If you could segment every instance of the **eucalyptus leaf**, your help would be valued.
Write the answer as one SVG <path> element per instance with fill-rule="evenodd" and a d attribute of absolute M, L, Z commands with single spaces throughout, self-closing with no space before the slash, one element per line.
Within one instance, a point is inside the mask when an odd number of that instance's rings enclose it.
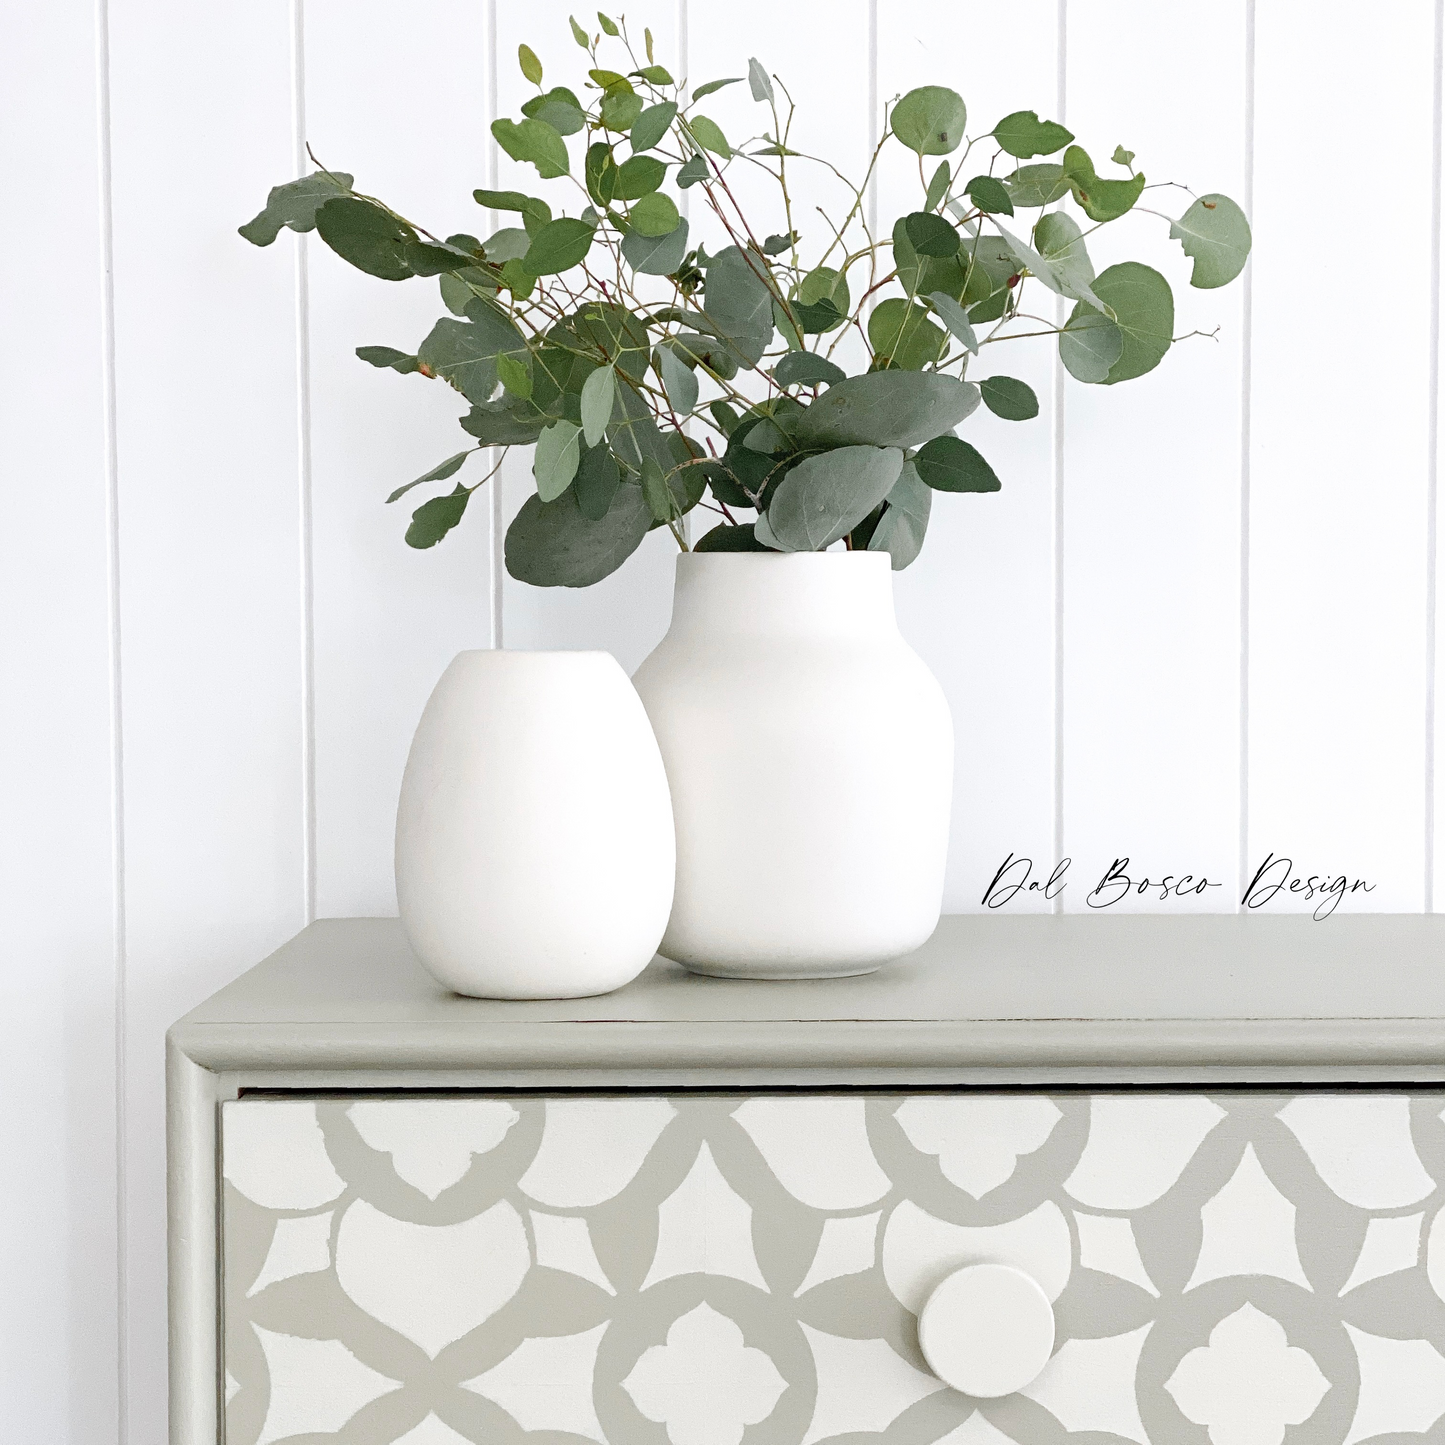
<path fill-rule="evenodd" d="M 493 274 L 478 267 L 467 267 L 455 273 L 445 273 L 438 278 L 441 297 L 448 310 L 458 316 L 464 316 L 469 305 L 480 296 L 495 296 L 499 285 Z"/>
<path fill-rule="evenodd" d="M 569 166 L 567 151 L 562 136 L 553 126 L 540 119 L 528 118 L 519 123 L 506 119 L 494 121 L 491 127 L 492 135 L 513 160 L 533 163 L 542 179 L 549 179 L 568 174 Z"/>
<path fill-rule="evenodd" d="M 1009 191 L 1002 181 L 995 177 L 980 175 L 972 179 L 968 184 L 966 192 L 979 210 L 989 214 L 1014 215 L 1014 207 Z"/>
<path fill-rule="evenodd" d="M 498 378 L 505 389 L 510 395 L 523 400 L 530 398 L 533 387 L 531 370 L 527 359 L 528 353 L 524 352 L 520 354 L 500 353 L 496 359 Z"/>
<path fill-rule="evenodd" d="M 764 552 L 770 549 L 757 540 L 753 523 L 735 524 L 722 522 L 694 542 L 692 551 L 701 553 L 718 552 Z"/>
<path fill-rule="evenodd" d="M 699 388 L 697 377 L 672 349 L 663 347 L 658 349 L 657 358 L 668 400 L 674 412 L 684 417 L 691 413 L 697 405 Z"/>
<path fill-rule="evenodd" d="M 502 264 L 510 260 L 522 260 L 530 249 L 532 237 L 527 230 L 519 227 L 504 227 L 495 232 L 484 244 L 486 259 L 493 264 Z"/>
<path fill-rule="evenodd" d="M 1076 201 L 1090 218 L 1098 222 L 1112 221 L 1127 213 L 1135 204 L 1145 185 L 1145 176 L 1141 173 L 1126 180 L 1103 179 L 1098 177 L 1090 157 L 1081 147 L 1071 146 L 1064 152 L 1063 165 Z"/>
<path fill-rule="evenodd" d="M 586 123 L 586 115 L 576 95 L 566 87 L 557 87 L 543 95 L 533 97 L 521 106 L 524 116 L 541 120 L 552 126 L 563 137 L 582 131 Z"/>
<path fill-rule="evenodd" d="M 921 480 L 934 490 L 984 493 L 1000 491 L 1001 483 L 985 459 L 971 444 L 951 435 L 935 437 L 920 449 L 914 458 L 914 465 Z"/>
<path fill-rule="evenodd" d="M 928 184 L 925 201 L 925 209 L 931 211 L 937 208 L 946 194 L 952 178 L 951 167 L 946 160 L 940 162 Z"/>
<path fill-rule="evenodd" d="M 730 77 L 707 82 L 693 90 L 693 101 L 699 100 L 729 85 L 740 82 L 745 77 Z"/>
<path fill-rule="evenodd" d="M 623 91 L 613 89 L 605 95 L 600 110 L 601 121 L 606 128 L 619 133 L 627 133 L 644 110 L 644 100 L 630 89 Z"/>
<path fill-rule="evenodd" d="M 396 281 L 410 279 L 413 273 L 406 259 L 407 248 L 420 239 L 412 228 L 376 204 L 350 196 L 340 196 L 325 202 L 315 213 L 317 231 L 330 248 L 357 269 L 379 278 Z"/>
<path fill-rule="evenodd" d="M 664 163 L 650 156 L 633 155 L 619 167 L 614 192 L 614 198 L 625 201 L 634 201 L 657 190 L 666 178 L 666 167 Z"/>
<path fill-rule="evenodd" d="M 533 467 L 537 488 L 537 494 L 544 503 L 553 501 L 569 487 L 576 473 L 580 457 L 581 430 L 571 422 L 560 420 L 553 423 L 542 432 L 536 444 Z"/>
<path fill-rule="evenodd" d="M 1112 265 L 1095 279 L 1092 290 L 1112 310 L 1122 339 L 1122 353 L 1110 368 L 1103 382 L 1113 384 L 1145 374 L 1159 364 L 1172 342 L 1174 319 L 1173 294 L 1165 278 L 1153 269 L 1135 261 Z M 1066 324 L 1066 331 L 1083 315 L 1095 309 L 1081 300 Z M 1060 350 L 1067 367 L 1069 358 Z"/>
<path fill-rule="evenodd" d="M 1051 277 L 1056 284 L 1053 288 L 1074 300 L 1087 300 L 1098 303 L 1091 289 L 1095 273 L 1081 230 L 1072 217 L 1062 211 L 1048 212 L 1040 218 L 1034 230 L 1034 241 Z"/>
<path fill-rule="evenodd" d="M 771 81 L 765 69 L 755 57 L 749 60 L 749 84 L 753 99 L 757 102 L 771 102 L 775 99 Z"/>
<path fill-rule="evenodd" d="M 965 311 L 958 301 L 942 292 L 934 292 L 929 295 L 928 299 L 948 329 L 972 354 L 977 355 L 979 351 L 979 344 L 973 327 Z"/>
<path fill-rule="evenodd" d="M 621 482 L 621 473 L 617 463 L 607 447 L 599 445 L 588 448 L 581 455 L 573 485 L 579 510 L 590 521 L 601 521 L 606 515 Z"/>
<path fill-rule="evenodd" d="M 900 473 L 905 458 L 900 448 L 851 445 L 808 457 L 790 470 L 778 486 L 767 508 L 768 529 L 775 544 L 785 551 L 820 551 L 843 537 L 888 495 Z"/>
<path fill-rule="evenodd" d="M 520 333 L 509 320 L 489 307 L 480 304 L 474 307 L 465 321 L 449 318 L 439 319 L 418 350 L 418 358 L 435 374 L 445 379 L 473 403 L 483 403 L 489 399 L 497 384 L 496 357 L 503 352 L 525 352 L 525 343 Z"/>
<path fill-rule="evenodd" d="M 526 268 L 522 261 L 510 259 L 501 266 L 501 282 L 512 294 L 515 299 L 522 300 L 531 295 L 536 286 L 538 278 Z"/>
<path fill-rule="evenodd" d="M 597 15 L 598 20 L 604 32 L 608 35 L 615 38 L 620 34 L 619 29 L 616 23 L 603 13 L 599 11 Z"/>
<path fill-rule="evenodd" d="M 905 461 L 897 480 L 888 494 L 886 507 L 866 544 L 869 551 L 883 551 L 890 554 L 892 571 L 903 570 L 917 558 L 921 549 L 930 515 L 932 491 L 921 481 L 913 461 Z"/>
<path fill-rule="evenodd" d="M 1041 121 L 1034 111 L 1018 111 L 999 122 L 992 133 L 1002 149 L 1014 157 L 1026 159 L 1034 156 L 1052 154 L 1064 148 L 1074 139 L 1073 134 L 1055 122 Z"/>
<path fill-rule="evenodd" d="M 638 231 L 629 231 L 620 242 L 622 255 L 634 271 L 644 274 L 669 275 L 678 270 L 686 254 L 688 237 L 688 222 L 680 218 L 673 231 L 663 236 L 647 236 Z"/>
<path fill-rule="evenodd" d="M 1060 334 L 1059 342 L 1060 357 L 1066 369 L 1080 382 L 1101 383 L 1106 380 L 1112 367 L 1122 357 L 1124 341 L 1123 333 L 1114 321 L 1094 310 L 1076 310 Z"/>
<path fill-rule="evenodd" d="M 460 469 L 476 449 L 470 448 L 454 455 L 414 480 L 394 490 L 386 499 L 387 504 L 395 501 L 416 486 L 435 481 L 448 479 Z"/>
<path fill-rule="evenodd" d="M 446 496 L 434 498 L 424 503 L 414 512 L 405 536 L 406 545 L 419 549 L 427 549 L 439 543 L 449 531 L 459 523 L 472 493 L 459 483 L 455 490 Z"/>
<path fill-rule="evenodd" d="M 390 368 L 402 374 L 410 374 L 417 371 L 420 364 L 417 357 L 388 346 L 365 346 L 356 348 L 356 355 L 376 368 Z"/>
<path fill-rule="evenodd" d="M 569 16 L 569 23 L 574 38 L 579 46 L 585 50 L 590 49 L 589 40 L 586 31 L 577 23 L 575 19 Z"/>
<path fill-rule="evenodd" d="M 700 152 L 687 160 L 679 169 L 675 178 L 679 189 L 686 189 L 695 184 L 707 181 L 710 175 L 710 169 L 704 156 Z"/>
<path fill-rule="evenodd" d="M 929 211 L 912 212 L 904 218 L 905 231 L 917 254 L 932 257 L 949 257 L 957 253 L 960 245 L 959 233 L 946 219 Z"/>
<path fill-rule="evenodd" d="M 741 250 L 731 245 L 713 257 L 707 271 L 704 312 L 708 320 L 750 366 L 757 364 L 773 337 L 772 295 Z"/>
<path fill-rule="evenodd" d="M 543 76 L 543 68 L 539 59 L 531 48 L 525 44 L 520 44 L 518 52 L 519 64 L 524 77 L 534 84 L 540 84 Z"/>
<path fill-rule="evenodd" d="M 956 150 L 963 139 L 967 113 L 965 103 L 956 92 L 943 87 L 926 86 L 909 91 L 895 105 L 890 119 L 892 132 L 903 144 L 920 155 L 944 155 Z"/>
<path fill-rule="evenodd" d="M 596 229 L 579 219 L 563 217 L 547 223 L 533 239 L 523 262 L 528 272 L 536 277 L 564 272 L 581 263 L 591 247 Z"/>
<path fill-rule="evenodd" d="M 258 215 L 239 228 L 239 234 L 253 244 L 264 247 L 272 244 L 283 227 L 299 232 L 306 232 L 315 228 L 317 211 L 326 202 L 348 193 L 354 184 L 354 178 L 350 174 L 317 171 L 311 175 L 271 188 L 266 205 Z"/>
<path fill-rule="evenodd" d="M 880 371 L 839 381 L 808 407 L 796 429 L 795 440 L 800 444 L 838 446 L 861 443 L 881 447 L 915 447 L 951 429 L 969 416 L 980 403 L 978 387 L 941 374 Z"/>
<path fill-rule="evenodd" d="M 630 74 L 643 79 L 653 86 L 659 87 L 672 86 L 675 82 L 673 76 L 662 65 L 650 64 Z"/>
<path fill-rule="evenodd" d="M 1033 208 L 1048 205 L 1068 194 L 1070 187 L 1063 165 L 1050 163 L 1018 167 L 1005 181 L 1012 204 L 1017 208 Z"/>
<path fill-rule="evenodd" d="M 1017 421 L 1030 420 L 1039 414 L 1039 403 L 1036 395 L 1030 386 L 1018 379 L 1005 376 L 994 376 L 978 382 L 983 402 L 991 412 L 1003 419 Z"/>
<path fill-rule="evenodd" d="M 1180 241 L 1185 253 L 1194 260 L 1190 285 L 1202 289 L 1212 289 L 1225 285 L 1240 274 L 1249 256 L 1252 240 L 1249 223 L 1240 207 L 1226 195 L 1212 193 L 1198 198 L 1170 228 L 1170 238 Z"/>
<path fill-rule="evenodd" d="M 689 118 L 689 126 L 696 142 L 705 150 L 710 151 L 726 159 L 731 157 L 732 149 L 720 127 L 708 117 L 699 115 Z"/>
<path fill-rule="evenodd" d="M 781 387 L 800 385 L 814 386 L 841 382 L 845 377 L 844 371 L 830 360 L 814 352 L 803 350 L 791 351 L 776 363 L 773 369 L 774 381 Z"/>
<path fill-rule="evenodd" d="M 612 419 L 616 394 L 616 373 L 614 365 L 600 367 L 589 374 L 582 387 L 580 401 L 581 426 L 588 448 L 595 448 L 601 442 Z"/>
<path fill-rule="evenodd" d="M 666 522 L 674 516 L 674 499 L 662 467 L 654 460 L 649 458 L 643 461 L 641 483 L 644 500 L 654 522 Z"/>
<path fill-rule="evenodd" d="M 545 200 L 528 196 L 521 192 L 478 189 L 473 191 L 474 201 L 491 210 L 518 212 L 536 219 L 544 224 L 552 219 L 551 208 Z"/>
<path fill-rule="evenodd" d="M 920 304 L 907 298 L 891 297 L 875 306 L 868 322 L 868 338 L 876 360 L 907 371 L 918 371 L 939 361 L 947 345 L 947 334 L 932 321 L 927 310 Z"/>
<path fill-rule="evenodd" d="M 658 238 L 670 236 L 678 229 L 680 218 L 676 205 L 669 196 L 662 192 L 654 191 L 643 196 L 631 206 L 628 216 L 631 229 L 647 237 Z"/>
<path fill-rule="evenodd" d="M 548 422 L 548 417 L 529 404 L 519 404 L 510 396 L 497 401 L 474 405 L 459 421 L 462 428 L 484 445 L 522 445 L 534 443 Z"/>
<path fill-rule="evenodd" d="M 634 155 L 652 149 L 666 137 L 679 109 L 674 102 L 664 101 L 644 109 L 630 127 L 629 138 Z"/>
<path fill-rule="evenodd" d="M 1126 149 L 1121 145 L 1116 147 L 1112 157 L 1114 162 L 1131 168 L 1135 157 L 1135 153 Z"/>

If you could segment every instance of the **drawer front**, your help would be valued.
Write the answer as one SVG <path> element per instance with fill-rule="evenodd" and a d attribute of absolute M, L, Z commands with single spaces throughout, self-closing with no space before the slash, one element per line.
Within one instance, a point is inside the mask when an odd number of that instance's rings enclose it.
<path fill-rule="evenodd" d="M 222 1109 L 225 1445 L 586 1445 L 1115 1445 L 1280 1445 L 1280 1441 L 1392 1445 L 1423 1436 L 1445 1413 L 1445 1097 L 1434 1092 L 1136 1094 L 837 1094 L 291 1099 L 241 1099 Z M 1014 1396 L 977 1402 L 942 1385 L 919 1353 L 916 1316 L 935 1285 L 961 1264 L 1008 1262 L 1031 1274 L 1054 1304 L 1056 1348 L 1039 1377 Z"/>

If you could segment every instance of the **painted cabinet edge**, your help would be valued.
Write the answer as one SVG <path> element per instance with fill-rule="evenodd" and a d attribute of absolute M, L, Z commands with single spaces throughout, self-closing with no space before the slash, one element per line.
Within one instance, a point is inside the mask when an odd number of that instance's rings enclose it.
<path fill-rule="evenodd" d="M 219 1079 L 193 1060 L 169 1034 L 166 1047 L 167 1125 L 167 1161 L 169 1428 L 169 1445 L 220 1445 L 221 1421 L 218 1213 L 220 1168 L 218 1149 Z"/>
<path fill-rule="evenodd" d="M 1445 1020 L 1430 1018 L 1160 1019 L 589 1021 L 493 1025 L 434 1023 L 181 1023 L 168 1036 L 190 1059 L 211 1072 L 461 1071 L 475 1076 L 474 1087 L 536 1086 L 629 1087 L 665 1074 L 674 1083 L 716 1087 L 751 1087 L 773 1082 L 857 1083 L 936 1083 L 1020 1082 L 1019 1071 L 1038 1084 L 1159 1081 L 1159 1071 L 1179 1071 L 1179 1082 L 1209 1081 L 1251 1070 L 1249 1081 L 1301 1082 L 1349 1077 L 1367 1083 L 1387 1069 L 1424 1082 L 1445 1072 Z"/>

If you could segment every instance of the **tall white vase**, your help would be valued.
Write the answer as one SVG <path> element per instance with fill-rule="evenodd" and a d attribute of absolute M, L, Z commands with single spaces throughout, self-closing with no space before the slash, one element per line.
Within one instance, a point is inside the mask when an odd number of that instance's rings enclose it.
<path fill-rule="evenodd" d="M 670 912 L 675 864 L 673 824 L 666 777 L 648 719 L 627 676 L 608 652 L 462 651 L 447 668 L 425 708 L 407 761 L 398 808 L 395 857 L 399 912 L 413 950 L 437 979 L 459 993 L 492 998 L 567 998 L 609 992 L 634 978 L 654 955 Z"/>
<path fill-rule="evenodd" d="M 671 630 L 634 676 L 666 763 L 677 830 L 677 886 L 662 952 L 696 972 L 729 977 L 810 978 L 865 973 L 923 943 L 937 924 L 942 898 L 951 797 L 953 733 L 942 689 L 896 628 L 889 557 L 882 553 L 846 552 L 821 554 L 697 553 L 679 556 Z"/>

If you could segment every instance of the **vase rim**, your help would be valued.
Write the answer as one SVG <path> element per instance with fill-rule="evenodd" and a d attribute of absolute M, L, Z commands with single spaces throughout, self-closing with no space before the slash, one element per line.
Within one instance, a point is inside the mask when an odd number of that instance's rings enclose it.
<path fill-rule="evenodd" d="M 871 566 L 891 567 L 890 555 L 883 551 L 850 550 L 811 552 L 776 552 L 770 551 L 734 551 L 680 552 L 677 558 L 679 567 L 710 563 L 723 560 L 745 562 L 756 566 L 760 560 L 767 565 L 787 563 L 794 565 L 835 565 L 846 560 L 850 566 L 864 560 Z"/>

